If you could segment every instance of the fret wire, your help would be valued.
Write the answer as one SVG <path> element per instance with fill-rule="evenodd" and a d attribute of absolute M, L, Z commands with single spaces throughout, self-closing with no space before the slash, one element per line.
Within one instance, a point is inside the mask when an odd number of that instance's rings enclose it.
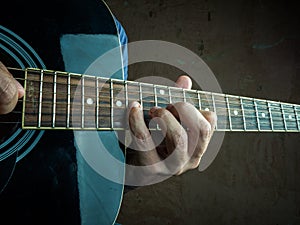
<path fill-rule="evenodd" d="M 139 83 L 139 96 L 141 108 L 143 109 L 143 100 L 142 87 L 141 83 Z"/>
<path fill-rule="evenodd" d="M 229 103 L 228 98 L 225 94 L 225 96 L 226 102 L 228 110 L 229 125 L 230 129 L 231 130 L 232 130 L 232 126 L 231 115 Z"/>
<path fill-rule="evenodd" d="M 244 127 L 245 132 L 247 130 L 246 121 L 244 109 L 242 98 L 240 96 L 240 102 L 241 106 L 242 116 Z"/>
<path fill-rule="evenodd" d="M 215 99 L 213 93 L 211 93 L 211 94 L 213 105 L 214 112 L 217 114 L 216 108 Z M 217 122 L 216 124 L 215 127 L 216 125 L 215 129 L 219 129 L 218 128 Z"/>
<path fill-rule="evenodd" d="M 157 96 L 157 89 L 156 85 L 153 85 L 154 93 L 154 94 L 155 107 L 158 107 Z M 159 130 L 160 130 L 160 128 L 158 124 L 156 124 L 156 129 Z"/>
<path fill-rule="evenodd" d="M 258 111 L 257 104 L 254 98 L 253 101 L 255 110 L 257 123 L 258 129 L 259 132 L 261 129 L 259 117 Z"/>
<path fill-rule="evenodd" d="M 124 81 L 125 91 L 125 103 L 127 109 L 128 106 L 128 84 L 126 80 Z"/>
<path fill-rule="evenodd" d="M 42 107 L 42 98 L 43 92 L 42 94 L 43 88 L 43 84 L 44 70 L 41 70 L 40 77 L 40 82 L 39 97 L 39 104 L 38 108 L 39 106 L 38 117 L 38 127 L 41 127 L 41 117 L 42 113 L 41 115 L 42 111 L 41 113 Z"/>
<path fill-rule="evenodd" d="M 68 87 L 67 96 L 67 128 L 71 127 L 70 126 L 70 114 L 71 98 L 71 75 L 72 74 L 68 73 L 68 79 L 67 83 Z"/>
<path fill-rule="evenodd" d="M 153 85 L 154 93 L 154 102 L 156 108 L 158 106 L 157 101 L 157 90 L 156 85 Z"/>
<path fill-rule="evenodd" d="M 110 123 L 111 127 L 112 130 L 113 128 L 113 121 L 112 123 L 113 119 L 113 82 L 111 78 L 110 81 L 110 90 L 111 100 L 110 98 L 111 102 L 110 100 L 111 108 L 111 115 L 110 118 L 111 116 L 110 120 L 111 119 Z"/>
<path fill-rule="evenodd" d="M 285 113 L 283 108 L 283 104 L 280 103 L 281 113 L 282 111 L 282 116 L 284 124 L 284 129 L 287 130 L 287 126 L 285 117 Z"/>
<path fill-rule="evenodd" d="M 201 101 L 200 93 L 198 90 L 197 94 L 198 98 L 199 110 L 202 110 L 202 106 Z"/>
<path fill-rule="evenodd" d="M 171 89 L 172 88 L 168 87 L 169 97 L 169 101 L 171 105 L 172 103 L 171 90 Z"/>
<path fill-rule="evenodd" d="M 84 108 L 85 103 L 84 88 L 84 77 L 82 77 L 81 80 L 81 86 L 82 84 L 81 93 L 82 91 L 81 96 L 81 127 L 84 128 L 84 112 L 85 106 Z"/>
<path fill-rule="evenodd" d="M 96 77 L 96 127 L 99 128 L 99 77 Z"/>
<path fill-rule="evenodd" d="M 297 110 L 295 105 L 293 105 L 294 113 L 295 113 L 295 117 L 298 129 L 300 132 L 300 126 L 298 116 Z"/>
<path fill-rule="evenodd" d="M 28 71 L 26 68 L 24 72 L 25 72 L 24 76 L 25 74 L 24 81 L 24 91 L 25 89 L 24 98 L 22 110 L 22 127 L 24 127 L 25 123 L 25 118 L 27 117 L 25 117 L 27 105 L 26 106 L 27 94 L 27 88 L 28 84 L 27 79 L 28 75 Z"/>
<path fill-rule="evenodd" d="M 56 92 L 57 86 L 56 88 L 57 77 L 57 73 L 55 70 L 54 77 L 53 94 L 53 112 L 52 121 L 52 125 L 53 129 L 55 127 L 56 111 Z"/>
<path fill-rule="evenodd" d="M 186 94 L 185 89 L 182 89 L 183 95 L 183 99 L 185 103 L 186 101 Z"/>
<path fill-rule="evenodd" d="M 270 120 L 271 126 L 272 131 L 274 131 L 274 127 L 272 113 L 270 105 L 270 102 L 267 102 L 267 106 L 270 117 L 269 116 Z"/>

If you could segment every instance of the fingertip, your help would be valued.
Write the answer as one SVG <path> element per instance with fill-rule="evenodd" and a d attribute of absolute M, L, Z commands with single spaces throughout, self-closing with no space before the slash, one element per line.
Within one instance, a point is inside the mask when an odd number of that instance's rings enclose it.
<path fill-rule="evenodd" d="M 135 101 L 134 101 L 130 103 L 129 106 L 129 111 L 133 108 L 138 108 L 142 109 L 142 108 L 139 102 Z"/>
<path fill-rule="evenodd" d="M 167 105 L 166 109 L 170 111 L 170 110 L 174 108 L 174 105 L 172 104 L 168 104 L 170 105 Z"/>
<path fill-rule="evenodd" d="M 215 127 L 217 123 L 217 114 L 215 112 L 209 111 L 200 111 L 201 113 L 204 117 L 211 125 L 212 128 L 216 128 Z"/>
<path fill-rule="evenodd" d="M 136 120 L 136 118 L 138 118 L 142 117 L 143 112 L 142 109 L 141 105 L 136 101 L 134 101 L 130 103 L 128 108 L 127 115 L 129 118 L 129 120 Z"/>
<path fill-rule="evenodd" d="M 156 107 L 152 107 L 149 112 L 150 116 L 155 116 L 158 109 L 161 109 L 161 107 L 155 106 Z"/>
<path fill-rule="evenodd" d="M 22 98 L 24 96 L 25 92 L 25 91 L 22 85 L 17 81 L 16 80 L 16 84 L 18 93 L 18 98 Z"/>
<path fill-rule="evenodd" d="M 187 89 L 191 89 L 192 85 L 192 81 L 190 77 L 186 75 L 183 75 L 179 76 L 176 82 L 176 87 Z"/>

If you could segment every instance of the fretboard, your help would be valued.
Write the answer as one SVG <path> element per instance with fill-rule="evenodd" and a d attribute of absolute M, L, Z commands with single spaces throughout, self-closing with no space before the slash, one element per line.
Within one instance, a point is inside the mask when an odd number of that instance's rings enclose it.
<path fill-rule="evenodd" d="M 275 101 L 230 95 L 194 90 L 189 90 L 175 87 L 105 78 L 57 71 L 34 69 L 25 69 L 25 95 L 23 101 L 23 116 L 22 123 L 23 129 L 66 129 L 89 130 L 120 130 L 126 128 L 125 117 L 130 101 L 139 101 L 145 113 L 153 106 L 166 107 L 169 103 L 184 102 L 188 102 L 194 105 L 197 109 L 216 112 L 218 119 L 216 126 L 216 131 L 261 131 L 284 132 L 300 132 L 300 105 Z"/>

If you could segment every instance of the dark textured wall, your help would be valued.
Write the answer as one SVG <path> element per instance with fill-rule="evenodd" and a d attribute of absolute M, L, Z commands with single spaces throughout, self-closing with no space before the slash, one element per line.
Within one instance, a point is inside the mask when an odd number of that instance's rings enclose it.
<path fill-rule="evenodd" d="M 108 5 L 125 27 L 130 41 L 149 39 L 156 39 L 173 42 L 188 48 L 200 56 L 209 66 L 219 81 L 224 93 L 295 103 L 300 103 L 300 28 L 299 11 L 295 4 L 288 1 L 277 1 L 255 0 L 251 1 L 191 0 L 107 0 Z M 158 225 L 175 224 L 262 224 L 266 225 L 285 224 L 300 224 L 300 155 L 299 150 L 300 144 L 299 133 L 257 133 L 227 132 L 221 149 L 211 166 L 201 173 L 197 170 L 190 171 L 178 177 L 173 177 L 167 181 L 130 192 L 125 195 L 118 219 L 124 225 L 154 224 Z M 175 70 L 159 65 L 146 63 L 130 67 L 129 79 L 133 80 L 146 75 L 166 76 L 174 81 L 178 75 Z"/>

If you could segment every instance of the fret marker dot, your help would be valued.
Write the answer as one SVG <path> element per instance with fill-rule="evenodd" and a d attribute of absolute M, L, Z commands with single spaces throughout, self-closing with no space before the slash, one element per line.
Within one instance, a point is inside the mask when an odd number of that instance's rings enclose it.
<path fill-rule="evenodd" d="M 91 98 L 87 98 L 86 103 L 87 101 L 88 106 L 89 105 L 93 104 L 93 99 Z"/>
<path fill-rule="evenodd" d="M 238 111 L 237 110 L 233 110 L 235 111 L 233 112 L 236 117 L 238 115 Z"/>
<path fill-rule="evenodd" d="M 266 115 L 267 114 L 263 113 L 261 115 L 264 119 Z"/>
<path fill-rule="evenodd" d="M 292 119 L 292 115 L 290 115 L 287 117 L 291 120 Z"/>
<path fill-rule="evenodd" d="M 160 90 L 159 92 L 162 96 L 163 94 L 164 96 L 165 92 L 164 90 Z"/>
<path fill-rule="evenodd" d="M 122 102 L 119 100 L 117 101 L 116 102 L 116 106 L 121 107 L 122 106 Z"/>
<path fill-rule="evenodd" d="M 205 111 L 210 111 L 209 108 L 205 108 Z"/>

